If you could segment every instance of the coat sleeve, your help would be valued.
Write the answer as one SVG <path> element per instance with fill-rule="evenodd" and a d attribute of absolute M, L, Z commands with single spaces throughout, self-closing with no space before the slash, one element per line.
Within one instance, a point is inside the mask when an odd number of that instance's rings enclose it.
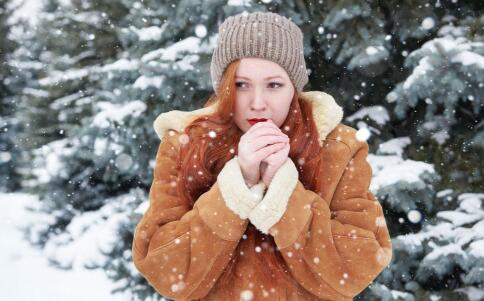
<path fill-rule="evenodd" d="M 179 149 L 178 134 L 163 137 L 158 149 L 154 171 L 154 177 L 149 194 L 149 207 L 142 217 L 135 229 L 132 247 L 133 261 L 135 266 L 155 290 L 165 297 L 178 300 L 197 299 L 207 295 L 231 258 L 234 251 L 248 224 L 248 214 L 262 198 L 265 187 L 261 181 L 249 189 L 245 183 L 236 157 L 228 161 L 217 177 L 217 181 L 204 193 L 196 201 L 191 210 L 182 202 L 177 193 L 178 171 L 176 163 L 176 156 Z"/>
<path fill-rule="evenodd" d="M 381 206 L 369 189 L 372 173 L 371 167 L 367 161 L 368 147 L 367 142 L 359 142 L 338 182 L 331 201 L 321 197 L 322 194 L 307 190 L 299 180 L 295 164 L 289 159 L 276 173 L 263 199 L 249 214 L 249 219 L 261 232 L 272 235 L 294 279 L 302 286 L 316 296 L 333 300 L 351 300 L 368 286 L 383 270 L 390 263 L 392 256 L 392 244 Z M 324 164 L 322 164 L 319 176 L 325 176 Z"/>

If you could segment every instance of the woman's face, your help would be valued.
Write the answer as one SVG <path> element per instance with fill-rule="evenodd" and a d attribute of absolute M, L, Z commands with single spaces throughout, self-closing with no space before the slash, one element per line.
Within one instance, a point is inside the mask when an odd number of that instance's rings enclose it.
<path fill-rule="evenodd" d="M 234 121 L 241 130 L 245 132 L 252 126 L 247 119 L 253 118 L 262 118 L 271 119 L 280 128 L 286 119 L 294 93 L 294 87 L 286 71 L 276 63 L 261 58 L 251 57 L 242 59 L 236 73 L 236 104 Z"/>

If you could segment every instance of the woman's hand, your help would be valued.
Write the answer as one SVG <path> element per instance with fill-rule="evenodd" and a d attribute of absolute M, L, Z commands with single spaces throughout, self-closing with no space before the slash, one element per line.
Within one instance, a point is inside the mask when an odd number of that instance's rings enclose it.
<path fill-rule="evenodd" d="M 265 122 L 259 122 L 252 126 L 247 132 L 242 135 L 238 145 L 238 160 L 242 173 L 247 184 L 250 187 L 258 183 L 261 176 L 260 171 L 261 162 L 270 155 L 281 149 L 284 144 L 289 142 L 289 138 L 270 120 Z M 277 160 L 271 157 L 270 161 L 272 169 Z"/>
<path fill-rule="evenodd" d="M 282 142 L 277 143 L 278 147 L 276 151 L 272 153 L 262 160 L 260 167 L 260 173 L 264 184 L 268 187 L 272 180 L 272 179 L 279 168 L 285 163 L 288 158 L 290 148 L 290 144 L 288 140 L 287 142 Z"/>

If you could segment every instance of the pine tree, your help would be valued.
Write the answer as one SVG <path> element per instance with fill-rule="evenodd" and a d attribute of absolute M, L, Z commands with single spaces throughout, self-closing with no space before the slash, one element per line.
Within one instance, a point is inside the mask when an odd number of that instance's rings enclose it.
<path fill-rule="evenodd" d="M 18 129 L 18 125 L 14 117 L 16 108 L 13 89 L 9 88 L 10 83 L 11 71 L 6 60 L 9 56 L 18 46 L 10 36 L 11 26 L 8 22 L 8 17 L 15 8 L 9 6 L 10 2 L 3 0 L 0 4 L 0 94 L 0 190 L 5 191 L 14 191 L 20 188 L 20 176 L 16 168 L 19 160 L 18 152 L 16 150 L 17 146 L 15 140 L 15 136 Z"/>
<path fill-rule="evenodd" d="M 25 150 L 30 150 L 31 158 L 28 172 L 36 177 L 24 185 L 36 191 L 42 203 L 40 210 L 52 214 L 55 218 L 49 225 L 43 228 L 28 229 L 31 240 L 34 244 L 44 245 L 49 237 L 62 232 L 69 224 L 75 215 L 87 211 L 99 209 L 118 184 L 122 183 L 116 175 L 111 179 L 106 178 L 105 173 L 111 173 L 110 167 L 102 167 L 100 163 L 113 160 L 102 158 L 97 158 L 100 162 L 93 160 L 95 138 L 100 132 L 93 134 L 95 129 L 86 126 L 96 112 L 102 88 L 103 65 L 114 60 L 120 46 L 116 33 L 116 26 L 112 23 L 120 21 L 129 10 L 119 3 L 77 1 L 63 2 L 49 0 L 45 4 L 37 26 L 31 30 L 35 40 L 35 54 L 30 48 L 18 53 L 20 62 L 26 55 L 31 61 L 26 66 L 41 66 L 41 72 L 36 73 L 25 85 L 23 94 L 19 102 L 20 112 L 17 119 L 26 127 L 19 136 Z M 22 66 L 18 69 L 18 73 L 26 72 Z M 99 137 L 97 144 L 102 144 L 102 137 Z M 112 152 L 117 151 L 110 145 Z"/>
<path fill-rule="evenodd" d="M 201 107 L 212 93 L 209 67 L 218 27 L 226 17 L 245 11 L 272 11 L 291 18 L 304 31 L 305 55 L 311 82 L 305 89 L 329 92 L 344 109 L 344 123 L 355 127 L 370 145 L 369 162 L 373 168 L 372 190 L 384 207 L 386 220 L 394 241 L 394 261 L 358 298 L 362 300 L 407 300 L 438 298 L 450 300 L 473 294 L 472 290 L 483 284 L 483 254 L 477 251 L 481 244 L 482 202 L 483 168 L 480 159 L 484 145 L 482 98 L 484 57 L 483 8 L 478 1 L 385 1 L 231 1 L 139 1 L 127 0 L 102 3 L 87 1 L 51 1 L 46 4 L 40 25 L 23 44 L 29 47 L 16 51 L 15 60 L 25 73 L 19 82 L 20 123 L 26 125 L 21 137 L 39 167 L 45 165 L 46 171 L 29 184 L 41 196 L 42 205 L 35 209 L 44 214 L 46 222 L 29 228 L 30 240 L 45 247 L 53 264 L 66 269 L 80 264 L 90 268 L 103 268 L 119 286 L 117 291 L 130 291 L 136 300 L 162 300 L 135 269 L 131 261 L 131 242 L 135 226 L 147 207 L 155 154 L 159 141 L 151 125 L 158 113 L 175 109 L 192 110 Z M 97 236 L 103 238 L 100 248 L 92 247 Z M 90 257 L 78 253 L 79 247 L 89 250 Z"/>

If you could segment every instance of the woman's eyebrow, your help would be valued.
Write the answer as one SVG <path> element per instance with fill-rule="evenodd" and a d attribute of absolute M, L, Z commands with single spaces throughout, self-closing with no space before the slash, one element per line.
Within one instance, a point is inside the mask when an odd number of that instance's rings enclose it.
<path fill-rule="evenodd" d="M 278 75 L 279 76 L 271 76 L 264 79 L 267 80 L 274 78 L 281 78 L 282 80 L 282 77 Z M 250 79 L 246 77 L 242 76 L 236 76 L 236 78 L 240 78 L 245 79 L 250 81 Z"/>

